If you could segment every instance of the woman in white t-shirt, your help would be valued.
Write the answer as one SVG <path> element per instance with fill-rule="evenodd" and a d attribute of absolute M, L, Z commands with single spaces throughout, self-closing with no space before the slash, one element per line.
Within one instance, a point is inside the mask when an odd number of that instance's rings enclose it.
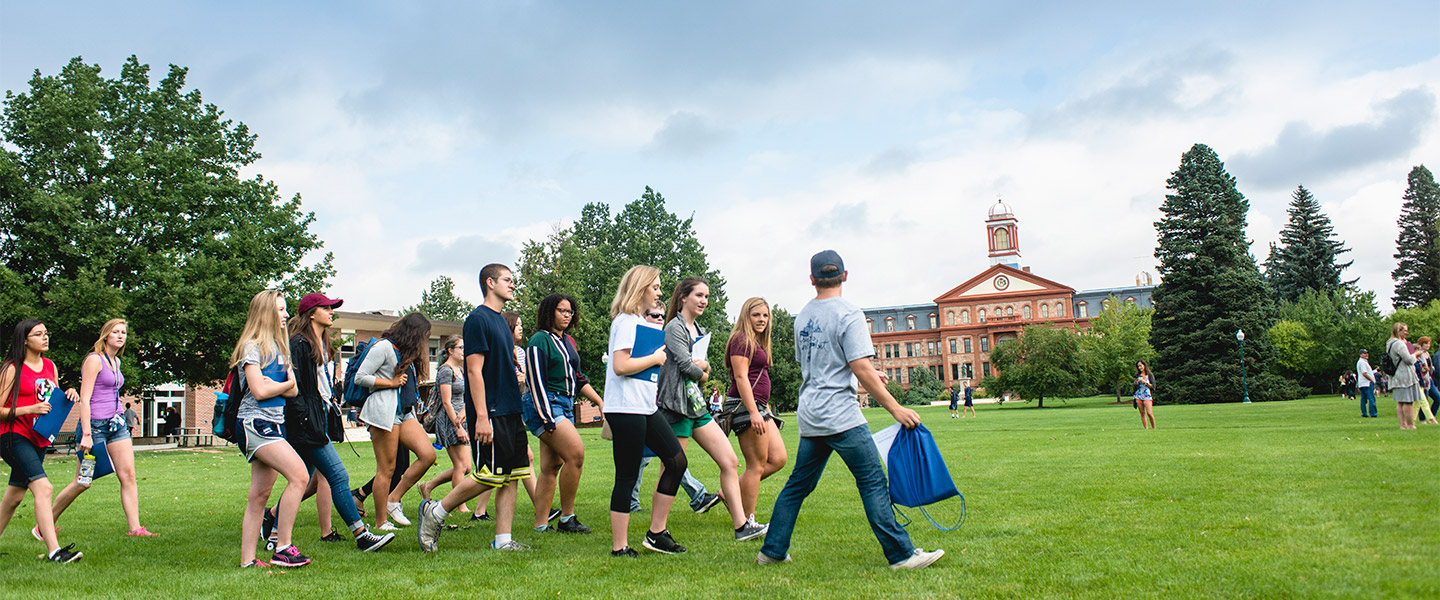
<path fill-rule="evenodd" d="M 688 466 L 684 452 L 668 421 L 659 413 L 656 401 L 656 378 L 648 375 L 665 362 L 662 330 L 646 322 L 642 315 L 643 310 L 654 305 L 661 294 L 659 271 L 652 266 L 633 266 L 622 278 L 611 306 L 612 323 L 609 334 L 609 367 L 606 371 L 604 413 L 613 437 L 616 479 L 612 492 L 610 511 L 612 530 L 612 557 L 632 557 L 638 555 L 628 544 L 630 493 L 638 478 L 643 449 L 647 446 L 659 457 L 665 466 L 652 501 L 651 522 L 643 543 L 645 548 L 668 555 L 683 552 L 685 548 L 674 541 L 667 528 L 667 518 L 681 479 Z M 642 356 L 631 356 L 637 346 L 651 351 Z"/>

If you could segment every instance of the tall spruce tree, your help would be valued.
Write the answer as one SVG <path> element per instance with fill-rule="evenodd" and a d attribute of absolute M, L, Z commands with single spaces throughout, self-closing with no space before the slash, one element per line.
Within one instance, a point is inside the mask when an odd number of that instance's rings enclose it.
<path fill-rule="evenodd" d="M 1198 143 L 1183 155 L 1180 166 L 1166 182 L 1172 192 L 1161 206 L 1163 218 L 1155 223 L 1159 241 L 1156 253 L 1161 281 L 1154 294 L 1155 313 L 1152 318 L 1151 343 L 1156 350 L 1157 400 L 1169 403 L 1206 403 L 1239 401 L 1243 398 L 1241 358 L 1236 338 L 1237 329 L 1247 332 L 1244 360 L 1248 365 L 1249 396 L 1256 400 L 1279 400 L 1297 398 L 1304 392 L 1292 381 L 1266 372 L 1275 352 L 1264 335 L 1276 321 L 1275 307 L 1252 255 L 1244 231 L 1249 206 L 1213 149 Z"/>
<path fill-rule="evenodd" d="M 1398 224 L 1400 230 L 1397 240 L 1397 268 L 1391 273 L 1396 285 L 1393 303 L 1397 309 L 1421 306 L 1440 298 L 1440 239 L 1440 188 L 1432 174 L 1423 164 L 1413 168 L 1408 177 L 1408 184 Z"/>
<path fill-rule="evenodd" d="M 1345 288 L 1350 289 L 1357 280 L 1342 281 L 1342 271 L 1354 262 L 1338 263 L 1339 255 L 1349 251 L 1335 236 L 1331 220 L 1321 210 L 1319 203 L 1303 185 L 1294 192 L 1288 213 L 1289 221 L 1280 234 L 1280 246 L 1271 245 L 1271 255 L 1266 264 L 1266 277 L 1272 286 L 1278 300 L 1294 302 L 1308 289 L 1329 293 Z"/>

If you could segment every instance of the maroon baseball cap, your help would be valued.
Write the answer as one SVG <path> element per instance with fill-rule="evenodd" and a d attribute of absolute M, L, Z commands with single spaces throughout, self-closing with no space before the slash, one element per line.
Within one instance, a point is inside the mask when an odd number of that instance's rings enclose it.
<path fill-rule="evenodd" d="M 297 312 L 302 315 L 309 310 L 318 306 L 326 306 L 334 309 L 339 307 L 343 304 L 343 300 L 339 299 L 332 299 L 318 293 L 311 293 L 304 296 L 299 303 Z"/>

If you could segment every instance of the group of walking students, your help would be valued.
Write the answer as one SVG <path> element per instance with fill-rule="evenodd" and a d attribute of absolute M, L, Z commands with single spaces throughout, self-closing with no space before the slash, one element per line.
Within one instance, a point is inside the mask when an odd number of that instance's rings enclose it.
<path fill-rule="evenodd" d="M 755 522 L 760 483 L 788 463 L 779 420 L 770 412 L 771 314 L 765 299 L 746 299 L 726 344 L 725 359 L 734 378 L 718 418 L 700 390 L 712 368 L 694 347 L 707 334 L 697 322 L 708 306 L 709 288 L 703 278 L 685 278 L 664 305 L 658 269 L 638 265 L 624 273 L 610 307 L 611 322 L 603 399 L 584 376 L 574 340 L 566 333 L 580 319 L 578 303 L 564 294 L 550 294 L 539 304 L 534 333 L 526 342 L 519 314 L 503 312 L 516 290 L 509 267 L 487 264 L 478 274 L 485 299 L 464 321 L 462 336 L 445 338 L 435 379 L 435 437 L 454 465 L 430 481 L 422 481 L 437 457 L 419 416 L 427 408 L 417 383 L 428 378 L 430 323 L 422 314 L 408 313 L 364 348 L 357 347 L 353 377 L 341 378 L 332 338 L 333 313 L 343 302 L 315 292 L 302 297 L 292 318 L 279 291 L 265 290 L 255 296 L 229 362 L 235 375 L 225 390 L 237 407 L 236 440 L 251 467 L 251 482 L 241 528 L 240 566 L 301 567 L 311 562 L 293 543 L 293 527 L 301 501 L 315 494 L 322 530 L 330 529 L 332 507 L 348 526 L 359 551 L 384 548 L 410 523 L 401 499 L 419 483 L 422 498 L 414 524 L 420 548 L 435 552 L 446 517 L 478 498 L 471 520 L 494 520 L 496 552 L 529 550 L 513 535 L 518 483 L 524 484 L 535 508 L 533 531 L 589 534 L 576 513 L 576 497 L 586 452 L 574 422 L 574 402 L 581 397 L 601 407 L 605 422 L 604 438 L 612 440 L 615 477 L 609 504 L 612 557 L 637 557 L 630 544 L 629 519 L 637 504 L 640 475 L 650 455 L 663 463 L 641 546 L 662 555 L 686 552 L 666 526 L 677 490 L 689 476 L 686 448 L 692 438 L 720 467 L 720 495 L 700 492 L 691 508 L 701 513 L 724 501 L 736 542 L 764 538 L 757 564 L 788 563 L 791 538 L 803 500 L 814 490 L 831 452 L 838 453 L 855 478 L 868 520 L 892 569 L 925 568 L 945 553 L 915 548 L 891 511 L 885 471 L 855 397 L 857 380 L 900 424 L 913 429 L 921 418 L 885 392 L 885 376 L 870 363 L 873 349 L 862 311 L 840 295 L 848 274 L 838 253 L 828 250 L 811 257 L 811 280 L 817 294 L 796 317 L 796 355 L 803 377 L 797 416 L 801 439 L 793 472 L 775 502 L 769 525 Z M 21 321 L 0 373 L 0 455 L 12 470 L 0 509 L 2 534 L 27 490 L 34 496 L 37 526 L 31 533 L 46 543 L 48 560 L 71 563 L 83 554 L 57 541 L 59 515 L 89 484 L 71 483 L 54 498 L 40 458 L 48 441 L 34 431 L 34 418 L 51 410 L 45 398 L 60 385 L 43 322 Z M 117 318 L 107 323 L 82 366 L 80 389 L 65 392 L 89 418 L 80 420 L 80 450 L 105 442 L 119 480 L 129 536 L 155 536 L 140 525 L 133 455 L 118 406 L 127 324 Z M 369 427 L 376 466 L 373 480 L 355 490 L 333 444 L 343 440 L 339 401 L 355 385 L 364 391 L 360 420 Z M 745 459 L 743 473 L 727 436 L 734 431 Z M 375 527 L 366 526 L 363 503 L 372 497 Z M 277 503 L 269 503 L 277 475 L 286 481 Z M 539 439 L 538 468 L 530 451 L 527 432 Z M 256 557 L 262 537 L 272 555 L 268 564 Z M 347 539 L 334 531 L 321 531 L 326 542 Z M 446 482 L 452 488 L 438 500 L 431 495 Z M 494 495 L 494 515 L 485 509 Z M 560 508 L 552 509 L 558 487 Z"/>

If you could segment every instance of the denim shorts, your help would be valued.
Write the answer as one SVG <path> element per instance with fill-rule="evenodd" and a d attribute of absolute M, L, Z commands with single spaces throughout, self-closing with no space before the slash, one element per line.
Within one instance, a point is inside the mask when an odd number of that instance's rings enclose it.
<path fill-rule="evenodd" d="M 130 440 L 132 436 L 130 429 L 125 422 L 123 415 L 117 415 L 109 419 L 90 419 L 90 426 L 94 443 L 108 444 L 119 441 Z"/>
<path fill-rule="evenodd" d="M 526 393 L 522 397 L 522 417 L 526 428 L 537 438 L 547 431 L 530 394 Z M 552 418 L 557 422 L 563 419 L 574 423 L 574 399 L 569 397 L 556 394 L 550 396 L 550 410 Z"/>
<path fill-rule="evenodd" d="M 403 421 L 417 419 L 415 407 L 411 407 L 410 409 L 402 411 L 397 404 L 397 412 L 392 426 L 397 426 L 405 422 Z"/>
<path fill-rule="evenodd" d="M 47 477 L 43 467 L 42 451 L 21 434 L 9 432 L 0 435 L 0 460 L 10 466 L 9 486 L 27 488 L 30 483 Z"/>

